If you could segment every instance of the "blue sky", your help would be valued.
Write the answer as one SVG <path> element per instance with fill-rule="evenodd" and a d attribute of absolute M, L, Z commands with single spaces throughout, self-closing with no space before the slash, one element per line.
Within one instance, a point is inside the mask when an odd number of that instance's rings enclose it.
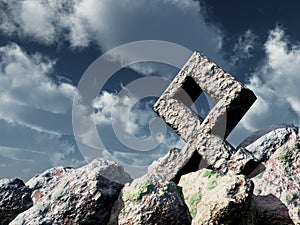
<path fill-rule="evenodd" d="M 89 126 L 76 142 L 73 132 L 72 117 L 72 107 L 74 94 L 78 93 L 77 85 L 88 67 L 102 54 L 122 44 L 134 41 L 157 40 L 172 42 L 192 50 L 200 51 L 255 92 L 258 99 L 250 110 L 228 138 L 229 143 L 237 145 L 252 132 L 273 124 L 288 123 L 299 124 L 300 103 L 299 98 L 300 42 L 299 17 L 300 3 L 294 0 L 284 4 L 280 1 L 229 1 L 155 0 L 99 0 L 50 0 L 46 1 L 30 0 L 0 0 L 0 142 L 0 177 L 19 177 L 25 180 L 48 168 L 61 165 L 77 167 L 98 156 L 120 160 L 131 173 L 142 174 L 150 162 L 166 153 L 171 148 L 185 144 L 168 127 L 165 136 L 157 135 L 151 142 L 154 147 L 150 150 L 132 149 L 129 145 L 125 146 L 116 135 L 112 123 L 112 112 L 114 122 L 126 138 L 136 137 L 144 141 L 150 134 L 149 123 L 155 116 L 151 109 L 156 97 L 139 99 L 128 90 L 124 96 L 117 95 L 122 90 L 127 90 L 126 86 L 138 79 L 153 76 L 170 80 L 179 72 L 177 68 L 157 63 L 139 63 L 123 69 L 114 74 L 107 82 L 91 104 L 93 112 L 86 111 L 82 106 L 82 117 L 77 119 L 84 124 L 96 123 L 98 136 L 89 133 Z M 196 105 L 199 113 L 205 114 L 206 108 Z M 156 134 L 161 134 L 160 127 L 153 122 Z M 156 89 L 149 84 L 139 89 Z M 129 118 L 124 112 L 132 106 Z M 102 146 L 97 145 L 99 136 L 102 141 Z"/>

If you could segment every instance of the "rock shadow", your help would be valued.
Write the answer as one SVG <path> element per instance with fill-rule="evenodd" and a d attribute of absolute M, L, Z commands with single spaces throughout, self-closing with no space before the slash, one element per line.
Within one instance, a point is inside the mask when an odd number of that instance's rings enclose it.
<path fill-rule="evenodd" d="M 262 225 L 295 225 L 289 215 L 289 211 L 286 205 L 278 198 L 272 194 L 268 194 L 270 195 L 263 196 L 257 195 L 253 195 L 252 199 L 255 204 L 257 212 L 257 224 Z"/>

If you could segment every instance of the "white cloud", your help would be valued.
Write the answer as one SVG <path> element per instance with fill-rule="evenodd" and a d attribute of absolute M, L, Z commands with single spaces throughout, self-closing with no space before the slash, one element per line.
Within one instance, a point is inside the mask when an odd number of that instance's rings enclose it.
<path fill-rule="evenodd" d="M 84 124 L 87 127 L 80 128 L 77 137 L 77 141 L 84 145 L 97 149 L 100 151 L 104 151 L 108 150 L 115 159 L 129 165 L 135 165 L 144 166 L 149 164 L 150 162 L 168 152 L 171 148 L 178 147 L 182 147 L 184 143 L 170 128 L 162 132 L 161 122 L 166 129 L 166 124 L 155 114 L 151 108 L 152 102 L 144 102 L 137 99 L 129 92 L 121 97 L 114 93 L 103 92 L 93 100 L 93 107 L 96 111 L 83 110 L 79 114 L 77 109 L 77 115 L 81 117 L 80 121 L 85 121 Z M 92 127 L 95 122 L 99 136 L 94 137 Z M 153 121 L 154 117 L 158 121 Z"/>
<path fill-rule="evenodd" d="M 141 128 L 145 128 L 145 127 L 153 116 L 152 110 L 147 104 L 146 108 L 142 108 L 140 104 L 136 98 L 132 95 L 120 97 L 119 98 L 117 94 L 109 93 L 105 91 L 93 101 L 93 107 L 98 111 L 92 115 L 95 123 L 101 125 L 106 124 L 104 125 L 110 124 L 113 122 L 123 128 L 127 135 L 138 135 L 142 132 Z M 130 111 L 134 105 L 136 107 L 134 111 Z M 135 105 L 136 101 L 138 103 Z"/>
<path fill-rule="evenodd" d="M 121 97 L 113 93 L 104 92 L 93 101 L 93 107 L 98 111 L 90 115 L 96 124 L 100 126 L 107 125 L 112 125 L 115 132 L 119 132 L 116 130 L 122 130 L 121 133 L 123 135 L 116 136 L 118 137 L 122 136 L 122 140 L 126 139 L 131 140 L 134 144 L 133 137 L 141 140 L 145 140 L 150 134 L 154 137 L 149 141 L 155 143 L 145 143 L 144 142 L 145 146 L 141 145 L 141 148 L 145 147 L 148 144 L 154 148 L 159 144 L 161 144 L 160 148 L 165 149 L 169 149 L 176 146 L 179 142 L 178 138 L 174 138 L 172 134 L 165 135 L 166 133 L 160 129 L 161 123 L 160 125 L 158 121 L 151 123 L 152 118 L 158 118 L 151 108 L 154 102 L 153 101 L 143 102 L 143 103 L 128 91 L 128 94 Z M 152 133 L 146 132 L 150 129 Z"/>
<path fill-rule="evenodd" d="M 5 34 L 17 34 L 22 37 L 34 38 L 42 43 L 48 44 L 59 43 L 63 40 L 68 40 L 73 47 L 85 47 L 92 43 L 96 43 L 100 46 L 102 51 L 106 51 L 118 45 L 133 41 L 154 39 L 175 42 L 193 50 L 199 50 L 220 64 L 224 63 L 222 59 L 217 53 L 222 39 L 220 30 L 216 27 L 206 24 L 201 14 L 201 10 L 198 2 L 190 0 L 178 1 L 180 0 L 155 0 L 151 1 L 143 0 L 138 1 L 132 0 L 119 1 L 117 0 L 105 0 L 63 1 L 59 0 L 37 1 L 33 0 L 19 1 L 10 1 L 6 0 L 6 6 L 2 8 L 0 15 L 2 21 L 0 28 Z"/>
<path fill-rule="evenodd" d="M 232 66 L 233 66 L 239 62 L 239 61 L 251 58 L 253 55 L 256 45 L 257 45 L 256 42 L 258 38 L 255 34 L 251 29 L 249 29 L 239 36 L 233 48 L 233 57 L 232 55 L 231 60 Z"/>
<path fill-rule="evenodd" d="M 42 130 L 48 130 L 54 132 L 70 132 L 71 124 L 68 124 L 66 119 L 70 114 L 75 87 L 67 83 L 61 83 L 57 84 L 52 81 L 51 76 L 54 72 L 53 67 L 56 62 L 36 53 L 29 55 L 16 44 L 9 45 L 0 47 L 0 99 L 1 103 L 0 110 L 0 118 L 13 122 L 17 122 L 35 129 Z M 54 123 L 51 123 L 55 120 L 58 120 Z"/>
<path fill-rule="evenodd" d="M 51 18 L 54 16 L 49 8 L 44 5 L 39 1 L 23 1 L 21 4 L 21 11 L 19 21 L 20 19 L 20 25 L 25 35 L 31 35 L 46 42 L 46 43 L 50 43 L 53 42 L 55 31 L 54 25 L 52 23 Z"/>
<path fill-rule="evenodd" d="M 263 61 L 262 66 L 257 69 L 256 73 L 252 75 L 247 86 L 257 95 L 257 100 L 243 119 L 235 132 L 240 132 L 247 133 L 270 126 L 274 124 L 289 123 L 300 124 L 300 88 L 300 79 L 299 75 L 300 67 L 300 45 L 293 43 L 290 39 L 280 27 L 277 27 L 270 31 L 268 38 L 264 45 L 266 57 Z"/>
<path fill-rule="evenodd" d="M 72 11 L 72 7 L 76 3 L 72 1 L 60 0 L 43 1 L 27 0 L 22 1 L 14 0 L 3 0 L 0 4 L 0 15 L 1 21 L 0 28 L 4 34 L 8 34 L 11 35 L 16 34 L 23 38 L 32 39 L 39 42 L 47 44 L 53 44 L 54 42 L 58 42 L 58 38 L 64 37 L 63 31 L 67 31 L 69 24 L 68 14 Z"/>
<path fill-rule="evenodd" d="M 92 103 L 92 107 L 97 110 L 92 116 L 95 122 L 99 124 L 108 124 L 112 121 L 110 121 L 111 116 L 111 112 L 113 108 L 113 104 L 117 101 L 117 97 L 115 94 L 104 91 L 100 96 L 95 98 Z"/>

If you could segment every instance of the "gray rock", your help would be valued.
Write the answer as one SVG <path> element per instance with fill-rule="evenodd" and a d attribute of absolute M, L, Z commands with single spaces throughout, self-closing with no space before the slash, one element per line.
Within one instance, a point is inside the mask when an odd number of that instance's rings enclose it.
<path fill-rule="evenodd" d="M 271 194 L 267 195 L 261 196 L 260 195 L 256 196 L 255 195 L 252 197 L 253 201 L 256 206 L 257 214 L 257 224 L 260 225 L 295 225 L 291 219 L 289 215 L 289 211 L 286 205 L 279 200 L 278 198 Z M 299 224 L 298 222 L 297 225 Z"/>
<path fill-rule="evenodd" d="M 193 218 L 192 223 L 194 225 L 220 224 L 233 225 L 256 224 L 255 219 L 255 210 L 252 204 L 251 198 L 253 189 L 253 183 L 243 175 L 223 175 L 218 172 L 206 169 L 204 169 L 182 176 L 178 185 L 182 187 L 184 198 L 186 203 Z"/>
<path fill-rule="evenodd" d="M 244 148 L 239 148 L 237 151 L 232 154 L 230 159 L 226 162 L 228 166 L 230 174 L 231 173 L 236 174 L 240 173 L 249 176 L 252 172 L 259 164 L 260 163 L 254 156 L 251 152 Z"/>
<path fill-rule="evenodd" d="M 1 179 L 0 182 L 0 224 L 2 225 L 6 225 L 10 222 L 20 213 L 26 210 L 31 207 L 33 203 L 31 197 L 32 190 L 30 188 L 26 187 L 23 181 L 19 179 Z"/>
<path fill-rule="evenodd" d="M 51 169 L 36 177 L 28 181 L 27 184 L 34 189 L 32 196 L 34 204 L 30 209 L 22 213 L 15 219 L 11 223 L 11 225 L 42 224 L 107 224 L 113 204 L 117 199 L 125 181 L 131 181 L 129 175 L 125 173 L 122 167 L 116 163 L 102 159 L 98 159 L 85 166 L 77 169 L 59 167 Z"/>
<path fill-rule="evenodd" d="M 33 191 L 38 190 L 40 190 L 37 192 L 45 192 L 43 195 L 47 194 L 49 190 L 53 189 L 61 179 L 67 176 L 76 172 L 76 169 L 68 167 L 64 167 L 58 166 L 60 167 L 51 168 L 38 175 L 37 175 L 26 182 L 26 185 L 32 189 Z M 34 201 L 39 199 L 33 196 Z"/>
<path fill-rule="evenodd" d="M 167 180 L 175 182 L 176 184 L 178 183 L 181 176 L 187 173 L 197 171 L 202 157 L 200 156 L 198 152 L 190 148 L 189 148 L 187 144 L 183 149 L 179 149 L 177 148 L 171 149 L 167 155 L 153 162 L 148 168 L 148 175 L 154 175 L 159 174 L 165 176 Z"/>
<path fill-rule="evenodd" d="M 289 136 L 289 138 L 285 144 L 278 148 L 270 157 L 267 161 L 262 163 L 253 173 L 258 175 L 251 179 L 255 185 L 254 194 L 257 196 L 253 199 L 256 202 L 258 214 L 258 218 L 261 223 L 259 224 L 278 224 L 282 225 L 289 224 L 300 224 L 300 145 L 300 137 L 294 133 Z"/>
<path fill-rule="evenodd" d="M 130 184 L 125 185 L 122 191 L 119 199 L 117 203 L 117 209 L 114 216 L 114 213 L 110 224 L 127 225 L 129 224 L 134 225 L 154 225 L 152 224 L 161 225 L 187 225 L 191 223 L 191 218 L 181 192 L 173 182 L 169 182 L 162 176 L 153 176 L 149 177 L 145 176 L 135 180 Z M 116 222 L 116 217 L 118 217 L 118 222 Z"/>
<path fill-rule="evenodd" d="M 281 124 L 283 125 L 274 125 L 266 129 L 258 130 L 260 131 L 255 132 L 248 137 L 237 147 L 237 151 L 233 153 L 227 163 L 230 172 L 236 173 L 240 173 L 251 177 L 256 174 L 253 174 L 253 170 L 262 162 L 267 161 L 274 152 L 278 148 L 284 144 L 288 139 L 291 134 L 298 134 L 298 128 L 291 124 L 292 125 Z"/>
<path fill-rule="evenodd" d="M 292 124 L 283 124 L 279 125 L 274 125 L 266 129 L 258 130 L 260 131 L 255 132 L 245 139 L 236 149 L 242 148 L 246 149 L 253 154 L 257 161 L 262 162 L 267 161 L 274 152 L 278 148 L 284 144 L 292 133 L 298 134 L 298 127 L 296 127 Z"/>

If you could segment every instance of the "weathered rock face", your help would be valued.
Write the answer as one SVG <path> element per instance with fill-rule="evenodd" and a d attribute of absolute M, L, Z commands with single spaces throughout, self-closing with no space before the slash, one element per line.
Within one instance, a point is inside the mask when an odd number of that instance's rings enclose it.
<path fill-rule="evenodd" d="M 252 206 L 251 199 L 253 188 L 253 183 L 243 175 L 221 175 L 220 173 L 207 169 L 203 169 L 196 172 L 185 175 L 181 177 L 179 184 L 182 188 L 185 201 L 193 218 L 192 223 L 194 225 L 220 224 L 233 225 L 255 224 L 255 211 Z"/>
<path fill-rule="evenodd" d="M 125 185 L 122 191 L 117 204 L 118 204 L 116 212 L 115 212 L 118 217 L 118 222 L 112 218 L 112 224 L 125 225 L 131 224 L 132 225 L 153 225 L 151 224 L 162 225 L 168 224 L 177 225 L 188 225 L 192 221 L 187 207 L 183 199 L 182 193 L 174 183 L 167 181 L 163 176 L 156 176 L 148 177 L 146 176 L 135 180 L 130 184 Z"/>
<path fill-rule="evenodd" d="M 0 224 L 3 225 L 9 224 L 9 222 L 13 220 L 18 214 L 26 210 L 31 207 L 33 203 L 31 198 L 31 194 L 32 192 L 30 188 L 26 187 L 23 181 L 19 179 L 1 179 L 0 182 Z"/>
<path fill-rule="evenodd" d="M 294 133 L 289 138 L 286 143 L 277 149 L 266 162 L 261 164 L 254 172 L 254 174 L 259 174 L 252 178 L 255 185 L 254 194 L 254 200 L 256 203 L 258 212 L 259 224 L 283 224 L 281 225 L 290 224 L 300 224 L 300 149 L 300 137 Z"/>
<path fill-rule="evenodd" d="M 52 168 L 47 170 L 41 174 L 37 175 L 25 183 L 29 187 L 34 191 L 35 190 L 39 190 L 32 195 L 34 201 L 38 201 L 40 199 L 36 197 L 37 193 L 40 193 L 40 195 L 47 195 L 49 190 L 53 189 L 61 179 L 71 174 L 74 174 L 76 170 L 73 168 L 67 168 L 59 166 L 59 167 Z"/>
<path fill-rule="evenodd" d="M 284 124 L 280 125 L 275 125 L 268 128 L 257 131 L 252 134 L 243 141 L 237 148 L 244 148 L 251 152 L 256 159 L 256 160 L 260 162 L 264 162 L 268 160 L 273 153 L 288 140 L 289 136 L 294 133 L 298 135 L 298 127 L 296 127 L 292 124 Z"/>
<path fill-rule="evenodd" d="M 153 162 L 148 168 L 148 175 L 154 175 L 159 174 L 165 176 L 167 180 L 173 181 L 177 184 L 178 183 L 180 178 L 183 174 L 188 174 L 186 173 L 197 171 L 201 160 L 202 158 L 197 151 L 191 149 L 186 145 L 183 149 L 179 149 L 177 148 L 171 149 L 167 155 Z"/>
<path fill-rule="evenodd" d="M 247 176 L 257 167 L 259 163 L 251 152 L 244 148 L 240 148 L 235 152 L 233 153 L 231 157 L 227 162 L 228 167 L 230 168 L 229 172 L 233 174 L 237 174 L 241 172 L 241 174 L 247 175 Z"/>
<path fill-rule="evenodd" d="M 98 159 L 85 166 L 78 169 L 66 168 L 59 167 L 51 169 L 36 177 L 26 183 L 34 190 L 32 196 L 34 204 L 31 208 L 20 214 L 10 225 L 19 224 L 25 225 L 28 224 L 107 224 L 110 215 L 111 209 L 121 190 L 125 181 L 131 181 L 129 175 L 124 172 L 122 167 L 115 163 L 102 159 Z"/>
<path fill-rule="evenodd" d="M 298 134 L 298 128 L 291 124 L 283 124 L 279 125 L 274 125 L 268 128 L 257 131 L 252 134 L 248 137 L 237 147 L 237 151 L 233 153 L 231 157 L 227 163 L 229 168 L 231 172 L 235 173 L 239 173 L 241 170 L 241 173 L 250 177 L 253 175 L 253 170 L 262 162 L 266 162 L 275 151 L 281 146 L 286 143 L 290 135 L 294 134 Z"/>

